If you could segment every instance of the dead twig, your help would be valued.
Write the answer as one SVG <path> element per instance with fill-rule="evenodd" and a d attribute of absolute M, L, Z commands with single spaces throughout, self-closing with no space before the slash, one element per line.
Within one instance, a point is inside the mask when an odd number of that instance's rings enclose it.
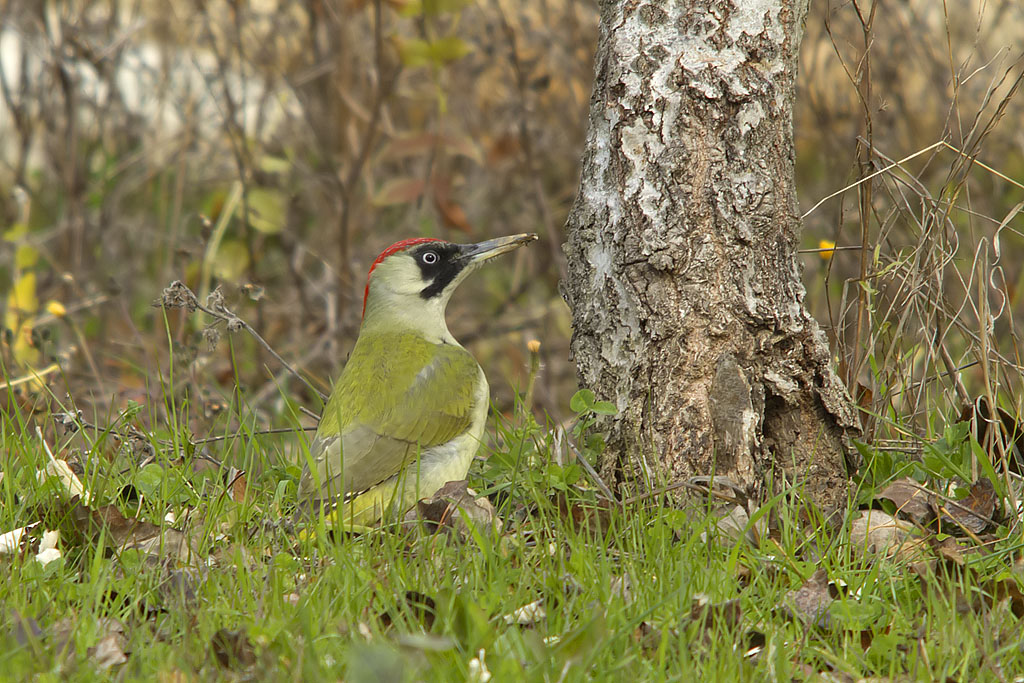
<path fill-rule="evenodd" d="M 208 295 L 206 305 L 201 304 L 195 294 L 180 281 L 173 281 L 163 292 L 161 298 L 153 305 L 170 309 L 181 308 L 191 312 L 198 310 L 225 324 L 228 331 L 232 332 L 243 329 L 247 332 L 290 373 L 304 383 L 311 392 L 326 401 L 328 396 L 320 391 L 305 377 L 295 369 L 283 358 L 272 347 L 253 327 L 226 307 L 219 287 Z M 211 345 L 215 345 L 219 340 L 220 332 L 212 325 L 204 329 L 204 336 Z"/>

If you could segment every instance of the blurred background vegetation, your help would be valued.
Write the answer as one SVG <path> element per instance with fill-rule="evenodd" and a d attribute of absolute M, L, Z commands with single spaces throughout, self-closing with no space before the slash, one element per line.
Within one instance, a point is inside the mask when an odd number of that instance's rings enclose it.
<path fill-rule="evenodd" d="M 527 378 L 527 340 L 540 339 L 543 368 L 535 392 L 534 407 L 560 420 L 577 385 L 568 353 L 569 316 L 558 292 L 564 221 L 575 197 L 599 22 L 595 3 L 572 0 L 0 0 L 0 300 L 4 304 L 3 407 L 30 415 L 73 406 L 98 425 L 137 404 L 151 407 L 132 416 L 141 427 L 184 404 L 191 434 L 223 433 L 253 415 L 265 426 L 296 418 L 291 401 L 319 413 L 318 399 L 242 332 L 224 336 L 214 349 L 201 334 L 210 318 L 152 306 L 168 283 L 180 279 L 201 297 L 221 286 L 227 305 L 324 390 L 343 363 L 358 327 L 365 270 L 379 250 L 402 237 L 425 235 L 466 242 L 517 232 L 538 232 L 542 242 L 480 272 L 451 302 L 449 327 L 485 366 L 497 407 L 507 412 Z M 864 426 L 871 437 L 931 436 L 968 401 L 983 395 L 1019 416 L 1022 361 L 1019 352 L 1024 144 L 1019 84 L 1024 8 L 1017 0 L 965 1 L 904 0 L 884 3 L 814 2 L 806 25 L 795 123 L 798 183 L 805 220 L 803 263 L 808 305 L 829 334 L 845 380 L 865 411 Z"/>

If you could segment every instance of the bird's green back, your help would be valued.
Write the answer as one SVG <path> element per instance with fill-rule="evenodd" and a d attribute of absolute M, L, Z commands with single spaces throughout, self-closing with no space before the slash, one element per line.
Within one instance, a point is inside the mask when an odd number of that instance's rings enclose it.
<path fill-rule="evenodd" d="M 359 338 L 324 410 L 318 430 L 318 437 L 343 435 L 353 427 L 368 426 L 378 434 L 428 447 L 445 443 L 467 429 L 471 419 L 471 410 L 480 372 L 477 362 L 464 348 L 451 344 L 434 344 L 411 332 L 364 332 Z"/>

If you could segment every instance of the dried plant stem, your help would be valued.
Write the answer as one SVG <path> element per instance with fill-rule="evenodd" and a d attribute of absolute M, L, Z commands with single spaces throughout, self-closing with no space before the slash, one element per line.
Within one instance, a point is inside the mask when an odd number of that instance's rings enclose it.
<path fill-rule="evenodd" d="M 183 308 L 190 311 L 198 310 L 227 325 L 228 332 L 243 329 L 247 332 L 290 373 L 300 380 L 315 395 L 326 401 L 328 396 L 321 392 L 306 378 L 294 368 L 250 325 L 225 306 L 218 287 L 207 298 L 207 305 L 200 304 L 196 296 L 189 288 L 179 281 L 174 281 L 165 289 L 161 298 L 155 305 L 171 308 Z"/>

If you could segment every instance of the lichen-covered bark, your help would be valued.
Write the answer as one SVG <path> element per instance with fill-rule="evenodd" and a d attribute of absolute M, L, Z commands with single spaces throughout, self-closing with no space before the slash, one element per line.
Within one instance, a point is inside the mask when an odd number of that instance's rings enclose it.
<path fill-rule="evenodd" d="M 845 493 L 844 436 L 856 423 L 844 389 L 831 369 L 827 340 L 805 310 L 795 249 L 800 225 L 794 185 L 792 115 L 797 58 L 807 0 L 603 0 L 594 89 L 580 190 L 568 222 L 568 279 L 563 290 L 575 322 L 572 349 L 582 384 L 618 406 L 621 414 L 609 423 L 609 447 L 602 468 L 606 475 L 634 479 L 630 472 L 649 473 L 652 464 L 673 478 L 714 472 L 748 484 L 763 481 L 769 471 L 806 484 L 808 493 L 820 503 L 833 503 Z"/>

